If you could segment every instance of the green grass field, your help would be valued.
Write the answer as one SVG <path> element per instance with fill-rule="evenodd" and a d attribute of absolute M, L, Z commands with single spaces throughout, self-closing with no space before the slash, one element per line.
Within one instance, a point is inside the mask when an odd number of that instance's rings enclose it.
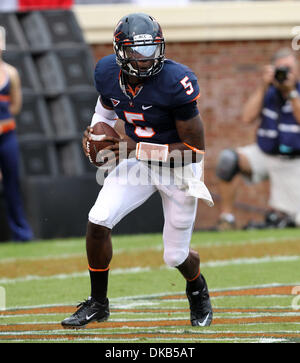
<path fill-rule="evenodd" d="M 4 243 L 0 244 L 0 309 L 0 342 L 101 342 L 166 343 L 231 342 L 300 342 L 300 238 L 299 229 L 217 232 L 194 232 L 191 246 L 199 251 L 201 258 L 201 269 L 208 283 L 214 310 L 214 322 L 209 328 L 195 328 L 190 326 L 188 304 L 184 294 L 185 284 L 178 271 L 165 266 L 162 257 L 162 243 L 160 234 L 150 235 L 118 236 L 113 237 L 114 256 L 111 266 L 108 295 L 110 300 L 111 314 L 109 321 L 102 323 L 94 323 L 81 330 L 63 330 L 59 322 L 74 311 L 76 304 L 88 297 L 90 288 L 87 267 L 84 238 L 75 238 L 35 242 L 24 244 Z"/>

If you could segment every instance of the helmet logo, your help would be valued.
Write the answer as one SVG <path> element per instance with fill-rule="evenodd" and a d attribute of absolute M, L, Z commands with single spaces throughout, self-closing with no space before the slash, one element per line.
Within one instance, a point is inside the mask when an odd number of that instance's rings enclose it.
<path fill-rule="evenodd" d="M 139 35 L 134 35 L 133 39 L 134 39 L 135 42 L 146 42 L 153 41 L 153 38 L 151 34 L 137 34 Z"/>
<path fill-rule="evenodd" d="M 117 32 L 119 33 L 115 34 L 114 39 L 116 41 L 120 41 L 120 38 L 118 36 L 123 32 Z"/>

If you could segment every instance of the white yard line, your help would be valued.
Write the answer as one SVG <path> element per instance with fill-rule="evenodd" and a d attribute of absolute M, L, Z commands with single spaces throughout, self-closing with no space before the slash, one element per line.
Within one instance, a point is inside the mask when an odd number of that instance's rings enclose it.
<path fill-rule="evenodd" d="M 21 282 L 36 281 L 54 279 L 64 280 L 65 279 L 80 277 L 88 277 L 89 274 L 87 270 L 82 272 L 78 272 L 67 274 L 59 274 L 47 276 L 29 275 L 23 277 L 13 278 L 4 278 L 0 279 L 0 285 L 3 284 L 8 284 Z M 133 268 L 116 269 L 111 271 L 110 270 L 110 274 L 126 274 L 145 272 L 152 270 L 148 267 L 144 268 L 139 267 L 135 267 Z"/>
<path fill-rule="evenodd" d="M 11 263 L 19 261 L 34 261 L 49 260 L 51 259 L 56 260 L 74 258 L 86 257 L 86 255 L 83 251 L 82 253 L 72 253 L 68 254 L 52 255 L 50 254 L 46 256 L 37 256 L 31 257 L 33 256 L 21 257 L 13 257 L 0 259 L 0 264 Z"/>
<path fill-rule="evenodd" d="M 291 262 L 300 260 L 300 256 L 265 256 L 267 257 L 253 258 L 242 258 L 223 260 L 210 261 L 202 263 L 200 267 L 221 267 L 235 265 L 270 263 L 277 262 Z M 80 277 L 88 277 L 88 271 L 84 271 L 82 272 L 78 272 L 67 274 L 59 274 L 47 276 L 32 275 L 28 275 L 23 277 L 13 278 L 0 278 L 0 285 L 4 284 L 12 284 L 21 282 L 25 282 L 38 280 L 61 279 L 66 279 Z M 130 268 L 111 269 L 110 274 L 114 275 L 123 274 L 129 274 L 149 272 L 153 270 L 153 268 L 147 267 L 134 267 Z M 169 267 L 164 265 L 158 268 L 161 269 L 172 269 Z"/>
<path fill-rule="evenodd" d="M 121 297 L 110 298 L 110 304 L 112 309 L 135 308 L 149 306 L 153 309 L 162 309 L 166 307 L 160 305 L 167 301 L 166 299 L 159 301 L 152 301 L 156 299 L 154 298 L 166 297 L 170 295 L 179 295 L 186 296 L 181 290 L 176 292 L 172 292 L 172 294 L 160 293 L 144 295 L 123 296 Z M 210 289 L 211 292 L 218 292 L 235 290 L 235 291 L 247 289 L 255 289 L 273 287 L 286 286 L 290 286 L 292 287 L 298 285 L 300 286 L 300 280 L 299 282 L 289 283 L 291 284 L 276 283 L 256 285 L 235 286 L 231 287 Z M 77 304 L 72 301 L 67 303 L 59 304 L 36 305 L 22 306 L 12 306 L 6 309 L 6 311 L 15 310 L 47 308 L 57 307 L 74 306 Z M 240 298 L 240 295 L 236 296 L 227 296 L 223 296 L 213 297 L 213 299 L 220 298 Z M 270 306 L 269 309 L 286 309 L 286 307 L 278 306 Z M 276 297 L 286 297 L 287 295 L 267 295 L 267 297 L 275 296 Z M 262 306 L 255 306 L 255 308 L 260 309 L 268 309 L 268 307 Z M 256 295 L 255 298 L 261 298 L 266 297 L 266 295 Z M 217 308 L 223 308 L 223 306 L 217 306 Z M 5 316 L 0 316 L 1 318 Z M 290 297 L 292 295 L 288 295 Z M 244 308 L 247 309 L 248 307 Z"/>
<path fill-rule="evenodd" d="M 175 313 L 170 313 L 168 317 L 158 317 L 163 313 L 150 312 L 146 313 L 152 317 L 136 317 L 118 318 L 114 318 L 110 317 L 109 322 L 113 322 L 117 323 L 122 322 L 145 322 L 154 321 L 152 322 L 161 321 L 183 321 L 187 320 L 188 312 Z M 235 319 L 248 318 L 276 317 L 297 317 L 300 313 L 295 312 L 285 313 L 268 313 L 264 312 L 260 313 L 225 313 L 214 313 L 214 318 L 223 319 L 230 319 L 234 322 Z M 60 324 L 61 321 L 42 321 L 32 321 L 1 323 L 0 325 L 16 325 L 39 324 Z M 9 315 L 1 316 L 1 322 L 3 318 L 4 319 L 25 317 L 34 316 L 34 317 L 39 316 L 41 317 L 46 316 L 67 315 L 64 313 L 42 314 L 32 314 L 28 314 L 16 315 Z M 115 316 L 119 313 L 113 312 L 110 316 Z M 137 313 L 131 313 L 132 316 Z"/>
<path fill-rule="evenodd" d="M 137 332 L 137 327 L 121 327 L 117 330 L 128 330 L 128 332 L 122 331 L 116 331 L 116 328 L 105 328 L 105 332 L 99 325 L 99 328 L 69 329 L 39 330 L 35 331 L 29 330 L 9 332 L 9 331 L 4 332 L 0 332 L 0 336 L 4 335 L 11 335 L 12 333 L 15 335 L 21 335 L 26 334 L 30 335 L 35 334 L 42 335 L 51 334 L 55 335 L 62 334 L 67 335 L 71 333 L 75 333 L 89 335 L 107 335 L 112 333 L 116 336 L 126 334 L 131 334 L 131 331 L 133 331 L 137 333 L 137 335 L 153 333 L 158 334 L 199 334 L 199 336 L 203 335 L 222 334 L 259 334 L 263 333 L 274 334 L 298 334 L 300 331 L 290 330 L 274 330 L 276 331 L 262 330 L 264 331 L 230 329 L 230 330 L 225 329 L 223 330 L 207 330 L 195 328 L 194 330 L 184 329 L 174 329 L 172 330 L 172 326 L 170 326 L 171 329 L 159 329 L 159 326 L 147 327 L 143 327 Z"/>
<path fill-rule="evenodd" d="M 48 340 L 53 342 L 56 341 L 64 341 L 64 336 L 68 339 L 69 334 L 75 335 L 78 333 L 81 337 L 75 338 L 74 336 L 74 341 L 116 341 L 120 342 L 125 341 L 135 341 L 140 340 L 143 334 L 153 334 L 153 337 L 147 337 L 147 340 L 163 342 L 162 341 L 196 341 L 234 341 L 239 342 L 246 341 L 266 343 L 280 342 L 289 341 L 289 339 L 277 337 L 256 337 L 255 334 L 272 333 L 267 331 L 246 331 L 226 330 L 210 331 L 206 330 L 196 331 L 188 331 L 176 330 L 176 332 L 169 330 L 157 330 L 156 327 L 152 327 L 153 330 L 145 329 L 137 333 L 135 337 L 127 338 L 119 337 L 120 335 L 127 334 L 133 334 L 131 333 L 119 332 L 113 331 L 114 338 L 106 338 L 105 335 L 112 334 L 112 332 L 94 331 L 87 329 L 77 331 L 71 330 L 28 331 L 18 332 L 4 332 L 0 334 L 4 337 L 6 336 L 14 335 L 16 338 L 8 341 L 24 341 L 24 339 L 18 339 L 18 336 L 27 335 L 27 336 L 34 335 L 40 335 L 42 338 L 34 338 L 33 341 L 39 341 Z M 209 336 L 216 334 L 237 334 L 237 337 L 218 337 L 214 338 Z M 180 334 L 195 334 L 199 334 L 199 337 L 180 337 Z M 176 334 L 176 337 L 155 337 L 159 334 Z M 253 336 L 245 337 L 239 337 L 243 334 L 248 334 Z M 51 340 L 46 336 L 52 335 Z M 291 330 L 291 334 L 298 333 Z M 283 331 L 283 333 L 290 333 L 286 331 Z M 55 338 L 56 335 L 62 337 Z M 30 338 L 25 340 L 30 342 Z M 273 334 L 281 332 L 277 331 Z M 87 335 L 83 338 L 82 335 Z M 134 329 L 136 333 L 136 328 L 134 328 Z"/>
<path fill-rule="evenodd" d="M 263 341 L 262 338 L 255 337 L 253 338 L 221 338 L 223 337 L 215 338 L 180 338 L 176 337 L 172 338 L 160 338 L 152 337 L 142 341 L 144 343 L 156 341 L 159 343 L 168 342 L 182 342 L 180 343 L 189 342 L 209 342 L 213 343 L 222 341 L 222 343 L 228 342 L 243 343 L 274 343 L 286 342 L 290 341 L 286 339 L 274 338 L 270 338 Z M 94 337 L 96 338 L 85 337 L 87 338 L 74 338 L 73 340 L 77 342 L 98 342 L 119 343 L 123 343 L 140 342 L 140 338 L 121 338 L 117 339 L 113 338 L 106 338 L 102 337 L 100 338 Z M 64 342 L 65 340 L 70 343 L 70 339 L 66 336 L 66 338 L 49 339 L 46 335 L 44 338 L 38 339 L 35 338 L 31 340 L 29 339 L 8 339 L 7 342 L 38 342 L 45 342 L 45 341 L 53 343 L 58 342 Z"/>
<path fill-rule="evenodd" d="M 210 261 L 202 263 L 201 266 L 204 267 L 220 267 L 233 265 L 248 264 L 266 263 L 271 262 L 285 262 L 296 261 L 300 260 L 300 256 L 295 255 L 297 256 L 268 256 L 257 258 L 241 258 L 225 260 Z"/>
<path fill-rule="evenodd" d="M 191 246 L 203 247 L 242 246 L 249 244 L 255 245 L 256 244 L 266 243 L 270 244 L 279 242 L 283 242 L 287 243 L 292 242 L 299 240 L 300 242 L 300 238 L 296 236 L 289 237 L 268 237 L 253 239 L 245 239 L 241 242 L 229 241 L 219 241 L 203 242 L 192 241 Z M 32 261 L 37 260 L 62 259 L 82 257 L 87 257 L 84 251 L 81 253 L 66 253 L 58 255 L 37 256 L 31 257 L 32 256 L 21 257 L 11 257 L 0 259 L 0 264 L 4 263 L 15 262 L 19 260 L 27 260 Z M 120 254 L 125 252 L 129 252 L 136 251 L 134 252 L 151 251 L 159 251 L 163 250 L 163 244 L 158 244 L 160 245 L 149 247 L 139 247 L 129 248 L 118 247 L 114 248 L 114 254 Z M 72 242 L 66 242 L 70 244 Z"/>

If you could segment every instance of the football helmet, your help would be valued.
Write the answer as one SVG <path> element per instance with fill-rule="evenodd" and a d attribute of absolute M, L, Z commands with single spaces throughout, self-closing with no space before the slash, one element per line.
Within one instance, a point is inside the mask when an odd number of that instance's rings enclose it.
<path fill-rule="evenodd" d="M 115 29 L 113 43 L 117 63 L 121 68 L 124 73 L 141 78 L 154 75 L 160 72 L 164 64 L 165 50 L 165 43 L 159 23 L 152 17 L 146 14 L 140 13 L 134 13 L 123 17 L 118 23 Z"/>

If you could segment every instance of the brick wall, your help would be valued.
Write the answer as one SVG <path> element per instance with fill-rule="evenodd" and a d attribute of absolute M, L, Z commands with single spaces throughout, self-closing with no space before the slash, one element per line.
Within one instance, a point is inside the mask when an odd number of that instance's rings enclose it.
<path fill-rule="evenodd" d="M 201 202 L 199 204 L 196 228 L 206 228 L 215 224 L 218 218 L 219 211 L 218 182 L 215 176 L 215 167 L 218 154 L 224 148 L 246 145 L 255 141 L 255 125 L 245 126 L 241 124 L 240 119 L 242 106 L 259 81 L 261 67 L 268 62 L 272 54 L 280 47 L 290 46 L 290 40 L 267 40 L 265 41 L 235 41 L 211 42 L 168 43 L 166 49 L 167 57 L 187 65 L 196 73 L 202 93 L 199 102 L 199 108 L 205 125 L 206 141 L 205 181 L 215 199 L 215 207 L 210 208 Z M 256 220 L 262 220 L 262 215 L 256 209 L 262 209 L 268 204 L 268 182 L 253 186 L 246 185 L 241 180 L 237 180 L 237 197 L 236 214 L 239 226 L 244 225 L 249 219 Z M 112 45 L 94 45 L 92 48 L 95 56 L 95 60 L 112 53 Z"/>

